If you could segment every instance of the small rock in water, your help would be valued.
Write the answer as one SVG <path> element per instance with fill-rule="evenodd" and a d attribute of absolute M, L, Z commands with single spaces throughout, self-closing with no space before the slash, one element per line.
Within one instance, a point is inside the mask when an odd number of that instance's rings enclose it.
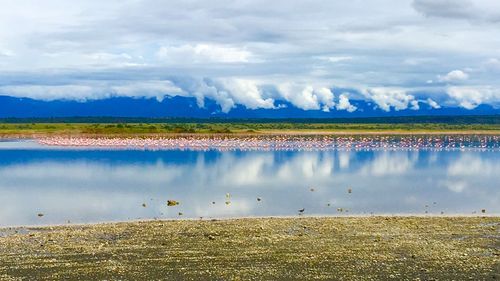
<path fill-rule="evenodd" d="M 310 191 L 313 192 L 316 190 L 314 188 L 310 188 Z"/>
<path fill-rule="evenodd" d="M 215 204 L 217 202 L 213 201 L 212 200 L 212 204 Z"/>
<path fill-rule="evenodd" d="M 42 213 L 38 213 L 37 217 L 38 216 L 39 217 L 43 217 L 45 215 Z"/>
<path fill-rule="evenodd" d="M 167 206 L 174 206 L 179 205 L 179 202 L 175 200 L 167 200 Z"/>
<path fill-rule="evenodd" d="M 263 200 L 259 197 L 257 197 L 257 201 L 261 202 L 259 201 Z"/>
<path fill-rule="evenodd" d="M 350 187 L 348 190 L 349 195 L 351 192 L 352 194 L 352 189 Z"/>
<path fill-rule="evenodd" d="M 178 215 L 181 216 L 184 214 L 181 212 L 179 212 Z"/>
<path fill-rule="evenodd" d="M 486 213 L 486 210 L 484 209 L 481 210 L 482 213 Z"/>
<path fill-rule="evenodd" d="M 327 206 L 330 207 L 332 205 L 329 203 L 327 203 Z"/>
<path fill-rule="evenodd" d="M 143 202 L 142 207 L 146 207 L 146 204 L 144 203 Z"/>
<path fill-rule="evenodd" d="M 226 201 L 225 203 L 226 205 L 230 205 L 232 203 L 230 201 Z"/>

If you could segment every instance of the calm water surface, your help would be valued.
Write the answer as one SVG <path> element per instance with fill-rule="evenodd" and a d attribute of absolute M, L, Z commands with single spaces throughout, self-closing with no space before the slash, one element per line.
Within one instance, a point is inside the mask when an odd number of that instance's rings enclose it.
<path fill-rule="evenodd" d="M 107 150 L 48 148 L 42 147 L 31 141 L 1 141 L 0 146 L 0 225 L 5 226 L 96 222 L 162 218 L 209 218 L 259 216 L 287 216 L 299 214 L 298 210 L 305 208 L 303 215 L 433 214 L 480 214 L 483 208 L 487 214 L 500 214 L 500 153 L 496 151 L 467 150 L 463 151 L 398 150 L 271 151 L 175 151 Z M 166 200 L 178 200 L 180 205 L 167 208 Z"/>

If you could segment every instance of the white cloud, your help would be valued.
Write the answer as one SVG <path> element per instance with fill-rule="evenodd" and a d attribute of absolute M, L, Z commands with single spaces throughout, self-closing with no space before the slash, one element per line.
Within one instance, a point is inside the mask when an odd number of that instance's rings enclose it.
<path fill-rule="evenodd" d="M 192 63 L 245 63 L 249 62 L 252 56 L 252 53 L 244 49 L 235 47 L 211 44 L 197 44 L 195 45 L 167 46 L 161 47 L 157 53 L 159 58 L 167 63 L 179 64 Z"/>
<path fill-rule="evenodd" d="M 487 103 L 497 105 L 500 103 L 500 88 L 496 88 L 489 86 L 456 86 L 454 87 L 449 87 L 447 90 L 448 95 L 454 100 L 462 107 L 470 110 L 475 108 L 483 103 Z"/>
<path fill-rule="evenodd" d="M 94 87 L 83 85 L 58 85 L 54 86 L 50 85 L 20 85 L 16 86 L 4 86 L 0 87 L 0 93 L 11 96 L 16 97 L 26 97 L 35 99 L 46 100 L 68 99 L 79 100 L 83 101 L 87 99 L 93 99 L 98 97 L 99 93 L 95 91 Z"/>
<path fill-rule="evenodd" d="M 255 81 L 248 80 L 244 79 L 225 79 L 221 81 L 224 88 L 228 90 L 228 94 L 233 98 L 236 103 L 241 104 L 250 109 L 259 109 L 257 108 L 271 109 L 275 108 L 274 101 L 272 98 L 263 98 L 263 94 L 261 89 L 260 89 Z"/>
<path fill-rule="evenodd" d="M 410 109 L 414 110 L 418 110 L 420 109 L 419 102 L 420 101 L 415 100 L 411 100 L 413 101 L 410 101 L 411 106 Z"/>
<path fill-rule="evenodd" d="M 164 96 L 172 96 L 185 95 L 182 90 L 174 85 L 169 81 L 146 81 L 148 82 L 140 81 L 142 82 L 131 83 L 127 83 L 115 85 L 109 87 L 111 93 L 119 96 L 134 97 L 155 97 L 161 101 Z"/>
<path fill-rule="evenodd" d="M 283 83 L 278 85 L 278 90 L 284 99 L 290 102 L 295 106 L 302 109 L 307 110 L 317 110 L 321 109 L 324 111 L 328 111 L 335 106 L 334 99 L 334 95 L 330 89 L 323 87 L 315 88 L 309 85 L 304 86 L 299 84 L 289 83 Z"/>
<path fill-rule="evenodd" d="M 414 96 L 407 93 L 405 89 L 381 88 L 374 88 L 365 90 L 363 91 L 366 97 L 372 100 L 384 111 L 389 112 L 392 106 L 396 111 L 407 109 L 410 103 L 415 100 Z"/>
<path fill-rule="evenodd" d="M 194 97 L 196 98 L 199 107 L 204 107 L 204 99 L 206 98 L 214 100 L 221 108 L 221 111 L 225 113 L 229 112 L 235 106 L 235 102 L 231 96 L 227 91 L 221 89 L 215 85 L 214 81 L 206 80 L 194 80 L 175 84 L 183 89 L 186 93 L 190 93 Z"/>
<path fill-rule="evenodd" d="M 28 85 L 0 86 L 0 94 L 10 95 L 8 96 L 30 98 L 48 101 L 62 99 L 83 101 L 88 100 L 93 100 L 107 98 L 115 96 L 136 97 L 154 97 L 161 101 L 165 96 L 183 95 L 181 89 L 175 86 L 169 81 L 142 81 L 138 82 L 122 82 L 114 84 L 106 84 L 94 82 L 90 82 L 84 85 L 73 84 L 57 85 Z"/>
<path fill-rule="evenodd" d="M 329 62 L 336 63 L 344 61 L 348 61 L 354 59 L 350 56 L 331 56 L 326 58 Z"/>
<path fill-rule="evenodd" d="M 441 106 L 435 101 L 430 98 L 429 97 L 426 101 L 428 105 L 432 108 L 437 109 L 441 108 Z"/>
<path fill-rule="evenodd" d="M 351 104 L 347 95 L 348 94 L 342 93 L 344 94 L 340 94 L 338 104 L 337 102 L 336 109 L 339 110 L 345 110 L 349 112 L 353 112 L 356 111 L 357 107 Z"/>
<path fill-rule="evenodd" d="M 468 79 L 469 77 L 469 75 L 463 71 L 461 70 L 454 70 L 444 75 L 446 76 L 438 76 L 438 80 L 441 82 L 446 82 L 463 81 Z"/>
<path fill-rule="evenodd" d="M 323 87 L 322 87 L 314 91 L 320 104 L 322 104 L 322 110 L 326 112 L 329 112 L 331 108 L 333 108 L 335 104 L 334 101 L 334 95 L 330 89 Z"/>

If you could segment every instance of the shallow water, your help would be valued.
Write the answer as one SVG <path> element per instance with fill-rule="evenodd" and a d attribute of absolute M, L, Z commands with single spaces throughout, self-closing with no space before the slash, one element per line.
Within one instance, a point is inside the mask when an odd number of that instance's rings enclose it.
<path fill-rule="evenodd" d="M 256 216 L 282 216 L 299 215 L 299 209 L 305 209 L 302 215 L 433 214 L 437 215 L 474 214 L 500 214 L 500 153 L 496 150 L 379 150 L 283 151 L 192 151 L 170 150 L 166 151 L 77 149 L 40 146 L 32 141 L 1 141 L 0 146 L 0 226 L 52 224 L 79 223 L 161 218 L 210 218 Z M 167 207 L 166 200 L 178 200 L 179 206 Z"/>

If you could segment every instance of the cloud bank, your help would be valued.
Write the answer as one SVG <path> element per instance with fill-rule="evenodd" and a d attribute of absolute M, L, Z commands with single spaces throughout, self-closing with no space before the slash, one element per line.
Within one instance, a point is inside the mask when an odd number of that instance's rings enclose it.
<path fill-rule="evenodd" d="M 357 110 L 355 100 L 366 100 L 383 111 L 420 110 L 423 106 L 433 108 L 456 106 L 472 110 L 484 104 L 499 108 L 500 66 L 500 3 L 495 0 L 375 0 L 364 3 L 356 1 L 272 1 L 187 1 L 175 0 L 99 1 L 95 0 L 67 2 L 55 0 L 40 1 L 24 0 L 4 2 L 0 14 L 0 95 L 48 100 L 67 99 L 82 101 L 120 96 L 156 98 L 160 100 L 169 96 L 194 97 L 201 108 L 207 99 L 215 100 L 222 112 L 228 112 L 238 106 L 254 109 L 278 109 L 288 104 L 304 110 L 332 111 L 341 110 L 352 112 Z"/>

